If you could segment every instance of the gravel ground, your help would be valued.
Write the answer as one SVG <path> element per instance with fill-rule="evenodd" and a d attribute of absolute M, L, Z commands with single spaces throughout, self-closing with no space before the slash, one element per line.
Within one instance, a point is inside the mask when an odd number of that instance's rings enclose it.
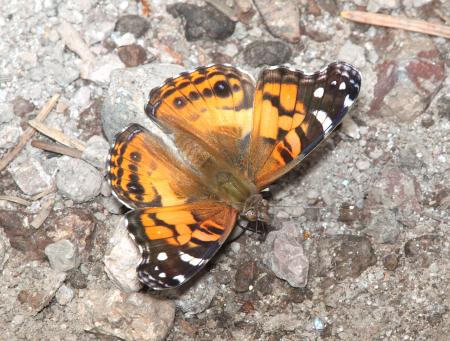
<path fill-rule="evenodd" d="M 202 1 L 149 0 L 150 11 L 147 17 L 141 2 L 122 0 L 102 1 L 2 0 L 0 19 L 0 159 L 28 133 L 27 124 L 56 92 L 61 97 L 43 123 L 68 139 L 69 150 L 43 151 L 29 143 L 0 174 L 0 340 L 318 340 L 450 340 L 450 245 L 449 222 L 450 190 L 450 43 L 443 38 L 351 23 L 339 17 L 340 10 L 366 10 L 450 24 L 450 2 L 443 0 L 354 0 L 345 2 L 324 0 L 236 0 L 227 15 Z M 134 272 L 140 254 L 123 229 L 123 207 L 113 198 L 105 177 L 105 161 L 112 135 L 130 122 L 148 123 L 142 111 L 148 91 L 170 76 L 203 64 L 230 62 L 256 75 L 263 65 L 287 64 L 312 71 L 338 59 L 354 64 L 363 72 L 363 87 L 358 102 L 340 128 L 296 169 L 273 186 L 272 211 L 275 229 L 263 241 L 255 234 L 244 234 L 227 245 L 202 274 L 185 288 L 156 295 L 141 287 Z M 30 139 L 47 145 L 53 140 L 38 132 Z M 207 1 L 224 5 L 234 1 Z"/>

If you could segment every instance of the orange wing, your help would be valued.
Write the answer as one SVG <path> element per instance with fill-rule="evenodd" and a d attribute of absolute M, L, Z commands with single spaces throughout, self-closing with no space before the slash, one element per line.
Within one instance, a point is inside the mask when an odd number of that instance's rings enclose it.
<path fill-rule="evenodd" d="M 199 203 L 171 207 L 155 208 L 145 208 L 132 211 L 127 214 L 128 230 L 142 252 L 142 260 L 137 270 L 140 280 L 146 285 L 155 290 L 177 287 L 191 278 L 202 269 L 218 250 L 229 235 L 235 224 L 238 211 L 222 204 L 208 201 Z"/>
<path fill-rule="evenodd" d="M 309 75 L 297 70 L 281 67 L 270 68 L 263 70 L 258 81 L 254 104 L 253 128 L 251 134 L 247 168 L 249 176 L 260 190 L 264 188 L 294 167 L 312 150 L 338 125 L 358 95 L 362 78 L 358 70 L 346 63 L 339 62 L 331 64 L 323 70 Z"/>
<path fill-rule="evenodd" d="M 198 175 L 191 170 L 181 159 L 177 158 L 169 145 L 155 134 L 138 125 L 134 124 L 118 135 L 109 155 L 109 161 L 108 174 L 112 188 L 117 197 L 130 207 L 153 207 L 178 205 L 212 198 L 213 196 L 201 181 Z"/>
<path fill-rule="evenodd" d="M 176 130 L 187 133 L 199 140 L 206 146 L 216 159 L 222 159 L 233 168 L 242 174 L 243 166 L 242 162 L 247 150 L 248 137 L 251 129 L 252 121 L 252 108 L 254 92 L 254 83 L 251 77 L 235 68 L 224 65 L 215 65 L 208 67 L 200 67 L 190 73 L 183 73 L 175 79 L 168 79 L 164 85 L 151 91 L 146 109 L 147 114 L 161 126 L 172 132 Z"/>

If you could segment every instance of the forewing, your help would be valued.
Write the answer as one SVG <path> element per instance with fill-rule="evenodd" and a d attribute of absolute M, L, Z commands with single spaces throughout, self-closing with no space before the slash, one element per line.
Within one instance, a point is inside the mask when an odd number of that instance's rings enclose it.
<path fill-rule="evenodd" d="M 134 208 L 141 207 L 155 207 L 179 205 L 212 197 L 207 188 L 203 185 L 198 175 L 178 158 L 173 153 L 167 144 L 158 136 L 139 125 L 134 124 L 118 135 L 109 155 L 108 174 L 112 188 L 117 197 L 130 207 Z"/>
<path fill-rule="evenodd" d="M 209 67 L 200 67 L 189 73 L 184 73 L 173 79 L 168 79 L 164 85 L 151 91 L 146 109 L 148 115 L 169 131 L 180 130 L 188 133 L 206 145 L 212 154 L 223 159 L 231 166 L 240 171 L 243 166 L 242 161 L 248 147 L 247 143 L 252 124 L 252 109 L 255 86 L 254 82 L 250 76 L 233 67 L 224 65 L 214 65 Z"/>
<path fill-rule="evenodd" d="M 186 282 L 202 269 L 218 250 L 230 233 L 235 224 L 238 212 L 232 208 L 215 202 L 204 202 L 172 207 L 138 209 L 127 214 L 128 231 L 139 247 L 142 253 L 142 260 L 137 269 L 139 280 L 152 289 L 158 290 L 176 287 Z"/>
<path fill-rule="evenodd" d="M 267 68 L 262 71 L 258 80 L 254 103 L 254 113 L 248 160 L 248 175 L 254 181 L 258 188 L 263 188 L 284 174 L 296 165 L 328 135 L 340 122 L 357 97 L 360 89 L 361 81 L 360 72 L 350 65 L 342 62 L 337 62 L 329 65 L 321 71 L 311 74 L 306 74 L 301 71 L 283 67 Z"/>

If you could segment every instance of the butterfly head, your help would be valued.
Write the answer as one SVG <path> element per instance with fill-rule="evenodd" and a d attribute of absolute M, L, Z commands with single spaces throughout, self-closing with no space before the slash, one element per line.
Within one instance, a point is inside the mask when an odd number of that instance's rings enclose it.
<path fill-rule="evenodd" d="M 244 205 L 244 207 L 241 213 L 242 217 L 251 222 L 260 221 L 265 223 L 269 222 L 269 216 L 268 211 L 269 207 L 268 202 L 261 194 L 254 194 L 247 199 Z"/>

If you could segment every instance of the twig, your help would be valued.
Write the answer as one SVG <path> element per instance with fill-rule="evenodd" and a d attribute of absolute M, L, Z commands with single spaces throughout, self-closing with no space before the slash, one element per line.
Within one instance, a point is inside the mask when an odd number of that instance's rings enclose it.
<path fill-rule="evenodd" d="M 53 182 L 52 186 L 51 186 L 43 191 L 37 194 L 30 198 L 32 202 L 40 199 L 43 197 L 47 196 L 47 195 L 56 191 L 56 184 Z"/>
<path fill-rule="evenodd" d="M 141 0 L 142 6 L 142 10 L 143 16 L 148 17 L 150 15 L 151 9 L 150 5 L 148 0 Z"/>
<path fill-rule="evenodd" d="M 205 0 L 205 1 L 214 7 L 219 11 L 221 12 L 231 20 L 234 21 L 238 21 L 238 18 L 236 17 L 234 9 L 231 8 L 225 4 L 225 1 L 221 0 Z"/>
<path fill-rule="evenodd" d="M 59 130 L 48 126 L 41 122 L 36 120 L 31 120 L 27 123 L 41 133 L 62 144 L 68 147 L 71 147 L 77 149 L 82 152 L 85 150 L 86 146 L 83 142 L 75 138 L 69 137 Z"/>
<path fill-rule="evenodd" d="M 89 50 L 89 47 L 80 35 L 74 28 L 71 24 L 63 20 L 61 24 L 57 29 L 57 30 L 61 37 L 65 45 L 71 50 L 81 57 L 82 61 L 90 62 L 94 61 L 95 57 L 93 53 Z"/>
<path fill-rule="evenodd" d="M 425 21 L 392 16 L 388 15 L 367 12 L 359 11 L 341 11 L 341 16 L 352 21 L 361 23 L 374 25 L 400 29 L 432 35 L 450 38 L 450 27 L 443 25 L 431 23 Z"/>
<path fill-rule="evenodd" d="M 66 155 L 70 156 L 74 158 L 81 158 L 82 152 L 76 149 L 53 143 L 39 140 L 33 140 L 31 143 L 32 146 L 36 148 L 64 155 Z"/>
<path fill-rule="evenodd" d="M 3 200 L 13 202 L 21 205 L 28 206 L 31 204 L 30 202 L 26 200 L 19 197 L 3 195 L 0 195 L 0 200 Z"/>
<path fill-rule="evenodd" d="M 20 139 L 17 145 L 6 154 L 0 161 L 0 171 L 7 167 L 10 162 L 16 157 L 25 146 L 35 133 L 35 129 L 31 127 L 28 127 L 23 134 Z M 37 116 L 36 115 L 35 121 L 39 122 L 44 120 L 48 115 L 55 105 L 58 100 L 60 96 L 59 94 L 55 94 L 44 106 Z"/>
<path fill-rule="evenodd" d="M 49 215 L 52 209 L 52 207 L 55 202 L 56 201 L 52 198 L 45 202 L 42 207 L 41 211 L 38 213 L 30 224 L 30 225 L 36 229 L 38 229 L 45 221 Z"/>

